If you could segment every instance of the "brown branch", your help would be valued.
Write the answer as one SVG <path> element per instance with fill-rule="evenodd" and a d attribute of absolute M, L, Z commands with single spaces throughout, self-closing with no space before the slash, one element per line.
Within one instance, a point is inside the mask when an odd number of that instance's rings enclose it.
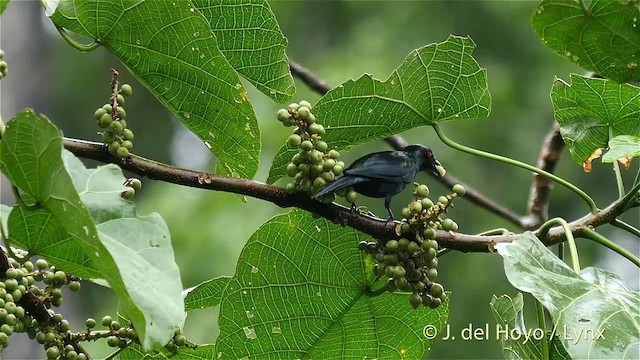
<path fill-rule="evenodd" d="M 550 195 L 553 188 L 553 182 L 537 173 L 534 173 L 533 180 L 527 207 L 528 213 L 522 220 L 526 228 L 537 228 L 548 219 L 548 208 L 550 200 Z M 537 167 L 548 172 L 553 173 L 564 147 L 564 142 L 560 133 L 559 125 L 555 122 L 545 138 L 539 156 L 537 163 Z"/>
<path fill-rule="evenodd" d="M 448 175 L 444 177 L 436 176 L 428 171 L 427 174 L 431 176 L 442 184 L 450 188 L 456 184 L 462 184 L 466 190 L 465 198 L 475 204 L 501 217 L 522 228 L 532 229 L 533 227 L 527 226 L 527 222 L 523 222 L 526 218 L 519 215 L 492 200 L 474 188 L 464 183 L 454 176 Z M 326 94 L 330 89 L 328 84 L 316 76 L 310 71 L 294 61 L 289 60 L 290 69 L 293 75 L 297 77 L 312 89 L 322 95 Z M 384 141 L 396 150 L 400 150 L 409 145 L 401 136 L 393 135 L 384 139 Z"/>
<path fill-rule="evenodd" d="M 280 207 L 297 207 L 318 215 L 338 224 L 351 227 L 378 239 L 398 238 L 396 231 L 397 221 L 388 221 L 363 215 L 335 203 L 323 203 L 312 199 L 304 193 L 289 194 L 282 188 L 246 179 L 227 177 L 209 173 L 179 168 L 133 155 L 123 160 L 109 154 L 105 145 L 98 143 L 65 138 L 64 143 L 65 148 L 80 157 L 117 165 L 140 176 L 186 186 L 211 190 L 236 193 L 268 201 Z M 492 252 L 496 243 L 512 242 L 521 235 L 515 234 L 484 236 L 438 231 L 436 239 L 442 247 L 464 252 Z M 625 210 L 623 202 L 619 201 L 595 214 L 590 214 L 569 224 L 573 232 L 585 226 L 595 227 L 611 221 Z M 550 230 L 543 241 L 544 245 L 553 245 L 566 240 L 564 231 L 558 227 Z"/>

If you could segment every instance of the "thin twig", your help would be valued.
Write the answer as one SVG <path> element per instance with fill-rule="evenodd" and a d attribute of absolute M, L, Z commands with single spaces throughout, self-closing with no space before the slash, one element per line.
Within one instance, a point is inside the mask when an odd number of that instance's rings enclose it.
<path fill-rule="evenodd" d="M 527 209 L 529 214 L 522 219 L 526 228 L 537 228 L 548 219 L 548 208 L 550 200 L 550 195 L 553 188 L 553 182 L 547 178 L 537 173 L 534 173 Z M 541 149 L 537 163 L 537 167 L 550 173 L 553 173 L 564 147 L 564 142 L 560 133 L 559 125 L 554 121 L 552 128 L 546 136 Z"/>
<path fill-rule="evenodd" d="M 227 177 L 209 173 L 179 168 L 133 155 L 123 159 L 111 155 L 104 144 L 81 140 L 64 138 L 64 147 L 79 157 L 115 164 L 138 175 L 171 183 L 192 187 L 240 194 L 268 201 L 280 207 L 297 207 L 318 215 L 343 226 L 348 226 L 379 239 L 400 238 L 396 232 L 397 221 L 388 221 L 359 214 L 346 207 L 333 203 L 323 203 L 312 199 L 304 193 L 289 194 L 282 188 L 246 179 Z M 520 234 L 507 234 L 491 236 L 470 235 L 439 230 L 436 239 L 441 247 L 464 252 L 492 252 L 496 243 L 511 242 L 518 238 Z M 625 211 L 630 198 L 626 197 L 615 202 L 605 209 L 590 214 L 569 224 L 572 233 L 581 227 L 588 226 L 596 227 L 610 222 Z M 566 240 L 566 233 L 561 227 L 551 228 L 543 242 L 548 246 L 560 243 Z"/>
<path fill-rule="evenodd" d="M 443 177 L 437 176 L 429 172 L 426 173 L 431 176 L 442 184 L 450 188 L 456 184 L 462 184 L 466 190 L 465 198 L 475 204 L 509 221 L 517 226 L 525 228 L 531 229 L 534 227 L 527 227 L 523 221 L 521 216 L 506 208 L 492 200 L 474 188 L 464 183 L 455 177 L 448 174 Z M 319 78 L 310 71 L 294 61 L 289 60 L 289 64 L 292 74 L 304 82 L 311 89 L 322 95 L 326 94 L 331 88 L 327 83 Z M 384 139 L 384 141 L 396 150 L 400 150 L 409 145 L 401 136 L 393 135 Z"/>

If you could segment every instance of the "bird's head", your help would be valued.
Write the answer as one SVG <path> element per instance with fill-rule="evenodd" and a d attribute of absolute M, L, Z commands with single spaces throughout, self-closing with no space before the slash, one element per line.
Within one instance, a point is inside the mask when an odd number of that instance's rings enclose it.
<path fill-rule="evenodd" d="M 409 145 L 403 149 L 410 157 L 414 159 L 419 166 L 419 170 L 424 171 L 429 171 L 438 176 L 444 176 L 446 172 L 444 168 L 440 163 L 435 157 L 431 149 L 421 145 Z"/>

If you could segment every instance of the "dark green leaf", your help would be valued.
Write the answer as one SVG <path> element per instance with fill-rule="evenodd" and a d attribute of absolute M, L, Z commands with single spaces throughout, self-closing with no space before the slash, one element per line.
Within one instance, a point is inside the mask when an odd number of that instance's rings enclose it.
<path fill-rule="evenodd" d="M 226 2 L 222 0 L 194 0 L 193 4 L 204 16 L 209 22 L 218 42 L 218 46 L 229 62 L 238 72 L 253 84 L 262 92 L 276 101 L 281 103 L 290 100 L 295 92 L 294 82 L 289 70 L 288 61 L 285 52 L 287 41 L 280 29 L 274 14 L 265 0 L 245 0 L 230 2 Z"/>
<path fill-rule="evenodd" d="M 346 358 L 411 359 L 425 358 L 433 342 L 422 334 L 424 327 L 432 324 L 439 332 L 446 322 L 448 302 L 444 302 L 437 310 L 422 308 L 413 311 L 408 301 L 408 294 L 386 294 L 372 297 L 364 294 L 373 277 L 364 260 L 369 258 L 357 249 L 357 243 L 369 237 L 352 229 L 340 227 L 322 219 L 314 219 L 306 212 L 295 210 L 287 214 L 274 217 L 254 233 L 241 253 L 235 276 L 228 285 L 221 304 L 217 350 L 220 359 L 256 358 L 265 359 L 299 358 L 330 359 Z"/>
<path fill-rule="evenodd" d="M 623 158 L 632 157 L 636 157 L 640 156 L 640 137 L 638 136 L 621 135 L 615 137 L 609 141 L 609 150 L 603 157 L 601 162 L 610 163 L 619 159 Z"/>
<path fill-rule="evenodd" d="M 183 360 L 216 360 L 216 349 L 214 344 L 198 345 L 197 348 L 193 349 L 186 347 L 180 348 L 176 354 L 160 353 L 155 352 L 153 353 L 145 353 L 139 346 L 133 345 L 129 346 L 118 355 L 118 360 L 145 360 L 160 359 Z"/>
<path fill-rule="evenodd" d="M 7 7 L 8 6 L 9 0 L 0 0 L 0 15 L 2 14 Z"/>
<path fill-rule="evenodd" d="M 202 283 L 188 292 L 184 300 L 185 306 L 185 310 L 188 311 L 213 307 L 218 305 L 221 301 L 225 290 L 231 278 L 229 277 L 221 277 L 209 280 Z"/>
<path fill-rule="evenodd" d="M 523 312 L 523 298 L 522 293 L 519 293 L 513 300 L 507 295 L 503 295 L 499 298 L 494 295 L 490 304 L 497 325 L 496 335 L 499 335 L 505 359 L 519 360 L 538 359 L 543 359 L 541 347 L 541 337 L 546 336 L 548 340 L 549 359 L 556 360 L 569 360 L 571 359 L 557 337 L 551 338 L 551 332 L 547 332 L 544 336 L 541 329 L 530 327 L 528 328 L 524 327 Z"/>
<path fill-rule="evenodd" d="M 586 1 L 544 0 L 538 5 L 532 17 L 532 24 L 535 31 L 545 44 L 555 52 L 585 69 L 595 72 L 607 78 L 613 79 L 619 82 L 640 81 L 640 8 L 637 1 L 592 0 L 586 12 L 580 4 L 589 4 Z"/>
<path fill-rule="evenodd" d="M 7 124 L 5 133 L 0 144 L 0 168 L 14 186 L 19 188 L 34 200 L 36 206 L 28 209 L 41 209 L 46 212 L 36 211 L 37 221 L 46 221 L 50 215 L 57 226 L 46 231 L 53 231 L 55 237 L 41 240 L 50 241 L 71 239 L 78 249 L 86 254 L 95 268 L 100 270 L 100 277 L 106 279 L 120 301 L 125 312 L 134 325 L 142 342 L 146 348 L 164 345 L 173 334 L 173 330 L 162 320 L 162 328 L 150 323 L 156 317 L 161 320 L 174 314 L 174 306 L 169 308 L 166 314 L 157 314 L 165 310 L 160 308 L 144 308 L 137 305 L 149 306 L 149 300 L 145 298 L 146 294 L 131 293 L 131 288 L 140 289 L 140 278 L 133 279 L 132 272 L 141 268 L 146 268 L 146 264 L 125 264 L 131 269 L 122 271 L 103 242 L 110 232 L 102 233 L 99 240 L 95 225 L 80 198 L 69 175 L 63 166 L 62 153 L 62 136 L 58 129 L 44 117 L 40 117 L 30 110 L 24 110 Z M 180 296 L 181 286 L 178 279 L 177 296 L 180 300 L 177 310 L 184 314 Z M 108 239 L 106 243 L 111 251 L 118 246 Z M 18 237 L 20 231 L 10 229 L 12 238 Z M 124 264 L 122 260 L 127 254 L 117 254 L 117 260 Z M 170 293 L 165 295 L 170 306 L 173 298 Z M 174 319 L 173 326 L 177 326 L 182 319 Z M 171 270 L 171 264 L 161 264 Z M 122 234 L 122 238 L 126 241 L 131 240 Z M 125 252 L 121 245 L 117 250 Z M 163 251 L 168 251 L 167 246 L 163 246 Z M 85 267 L 85 262 L 77 264 Z M 46 227 L 53 223 L 46 222 Z M 143 283 L 150 280 L 144 279 Z"/>
<path fill-rule="evenodd" d="M 562 136 L 570 151 L 575 162 L 582 164 L 597 149 L 606 148 L 610 138 L 610 133 L 615 137 L 621 135 L 639 136 L 640 130 L 640 88 L 626 84 L 619 84 L 610 80 L 588 78 L 571 74 L 571 85 L 559 79 L 554 84 L 551 95 L 556 119 L 560 125 Z"/>
<path fill-rule="evenodd" d="M 526 232 L 517 241 L 495 245 L 497 250 L 504 259 L 505 272 L 512 285 L 521 290 L 532 294 L 549 311 L 554 321 L 553 333 L 559 338 L 572 359 L 625 359 L 630 354 L 637 352 L 640 335 L 639 331 L 640 325 L 640 293 L 623 283 L 618 275 L 596 268 L 586 268 L 578 275 L 548 249 L 530 232 Z"/>
<path fill-rule="evenodd" d="M 237 74 L 219 49 L 208 22 L 190 2 L 178 1 L 107 0 L 103 1 L 61 1 L 51 19 L 57 25 L 97 40 L 117 56 L 139 81 L 143 84 L 213 151 L 226 173 L 233 176 L 251 178 L 257 171 L 260 154 L 260 133 L 252 106 Z"/>
<path fill-rule="evenodd" d="M 445 121 L 489 116 L 491 100 L 486 79 L 486 69 L 481 68 L 471 54 L 476 44 L 468 37 L 450 36 L 446 42 L 429 45 L 411 52 L 400 66 L 383 82 L 374 78 L 370 75 L 364 75 L 355 81 L 351 80 L 333 89 L 320 99 L 313 109 L 317 119 L 326 129 L 326 135 L 322 137 L 330 146 L 340 150 L 395 134 L 417 126 L 434 124 Z M 273 162 L 267 182 L 271 183 L 286 175 L 286 166 L 293 155 L 285 145 L 280 149 Z"/>

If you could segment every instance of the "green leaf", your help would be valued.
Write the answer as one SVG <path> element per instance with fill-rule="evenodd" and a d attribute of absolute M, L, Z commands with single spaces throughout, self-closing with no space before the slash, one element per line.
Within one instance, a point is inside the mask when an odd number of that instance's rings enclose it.
<path fill-rule="evenodd" d="M 212 30 L 216 37 L 219 48 L 233 67 L 259 90 L 276 101 L 281 103 L 290 100 L 295 92 L 294 82 L 289 70 L 288 60 L 285 51 L 287 44 L 287 40 L 281 31 L 274 14 L 265 0 L 245 0 L 230 2 L 226 2 L 222 0 L 194 0 L 193 4 L 209 21 Z"/>
<path fill-rule="evenodd" d="M 505 272 L 511 284 L 520 290 L 530 293 L 547 308 L 554 320 L 553 333 L 558 336 L 572 359 L 628 359 L 630 354 L 637 353 L 640 336 L 640 292 L 634 290 L 622 282 L 618 275 L 596 268 L 585 268 L 578 275 L 548 249 L 530 232 L 526 232 L 512 243 L 496 244 L 497 251 L 504 259 Z"/>
<path fill-rule="evenodd" d="M 330 146 L 339 150 L 348 149 L 356 145 L 383 138 L 418 126 L 429 125 L 445 121 L 489 116 L 491 100 L 486 79 L 486 69 L 481 68 L 471 54 L 476 44 L 468 37 L 450 36 L 445 42 L 429 45 L 411 52 L 400 66 L 383 82 L 367 74 L 356 80 L 351 80 L 333 89 L 320 99 L 312 110 L 319 122 L 325 126 L 326 134 L 323 138 Z M 286 175 L 287 165 L 294 153 L 286 144 L 280 149 L 273 162 L 267 182 L 271 183 Z"/>
<path fill-rule="evenodd" d="M 370 239 L 365 235 L 350 228 L 339 227 L 323 219 L 313 219 L 311 215 L 298 209 L 272 218 L 254 233 L 241 253 L 235 275 L 227 287 L 221 306 L 219 322 L 220 334 L 217 345 L 219 359 L 255 358 L 264 359 L 298 358 L 333 359 L 343 358 L 414 359 L 425 358 L 433 342 L 422 334 L 425 326 L 433 325 L 438 332 L 444 327 L 448 313 L 448 301 L 435 310 L 424 308 L 413 310 L 408 302 L 409 294 L 384 294 L 377 296 L 367 296 L 364 289 L 373 281 L 373 276 L 364 263 L 368 256 L 357 249 L 357 242 Z"/>
<path fill-rule="evenodd" d="M 0 15 L 2 14 L 7 7 L 8 6 L 9 0 L 0 0 Z"/>
<path fill-rule="evenodd" d="M 120 301 L 128 317 L 132 321 L 145 348 L 164 345 L 173 335 L 173 330 L 184 317 L 173 321 L 173 327 L 169 327 L 162 320 L 175 313 L 171 293 L 162 294 L 169 307 L 166 314 L 157 314 L 165 309 L 149 308 L 150 302 L 145 299 L 146 294 L 136 294 L 144 289 L 139 286 L 150 282 L 149 278 L 133 278 L 132 271 L 141 267 L 148 271 L 146 264 L 137 264 L 129 269 L 118 268 L 126 254 L 122 244 L 119 248 L 104 235 L 111 235 L 109 231 L 102 233 L 99 240 L 95 225 L 80 198 L 69 175 L 63 166 L 62 153 L 62 136 L 58 129 L 43 116 L 39 117 L 32 110 L 24 110 L 8 123 L 3 138 L 0 142 L 0 168 L 14 186 L 18 187 L 24 194 L 28 194 L 35 202 L 35 207 L 27 207 L 22 203 L 21 208 L 30 212 L 35 209 L 37 218 L 31 222 L 46 221 L 49 215 L 56 222 L 47 223 L 47 231 L 54 231 L 54 238 L 38 238 L 47 241 L 52 241 L 70 238 L 76 247 L 76 252 L 83 251 L 100 274 L 108 283 Z M 164 263 L 168 256 L 154 258 L 154 265 L 173 269 L 171 263 Z M 176 290 L 180 303 L 177 309 L 184 314 L 180 296 L 181 286 L 178 280 L 170 280 L 165 290 L 177 281 L 178 285 Z M 158 250 L 166 252 L 170 250 L 164 243 L 168 241 L 167 234 L 158 234 L 166 237 Z M 149 262 L 158 252 L 148 252 L 152 254 L 139 255 Z M 11 229 L 11 218 L 9 224 L 11 237 L 16 238 L 20 231 Z M 125 242 L 133 241 L 128 236 L 135 235 L 120 234 Z M 151 324 L 156 317 L 161 320 L 162 328 L 156 323 Z M 123 224 L 119 226 L 132 232 L 136 230 Z M 117 247 L 118 254 L 111 254 L 105 244 L 112 250 Z M 151 234 L 149 239 L 156 241 L 155 234 Z M 158 220 L 154 220 L 155 229 L 159 227 Z M 137 243 L 126 244 L 134 248 Z M 167 272 L 176 277 L 177 272 Z M 155 306 L 162 300 L 156 299 Z M 114 262 L 115 257 L 120 263 Z"/>
<path fill-rule="evenodd" d="M 602 157 L 602 162 L 606 163 L 610 163 L 619 159 L 630 157 L 628 158 L 636 157 L 640 156 L 640 137 L 638 136 L 621 135 L 613 138 L 609 141 L 609 151 Z"/>
<path fill-rule="evenodd" d="M 522 293 L 518 293 L 514 300 L 507 295 L 503 295 L 499 297 L 493 296 L 490 305 L 497 325 L 496 335 L 499 335 L 505 359 L 521 360 L 536 359 L 543 359 L 541 347 L 541 337 L 546 336 L 549 340 L 551 332 L 543 334 L 541 328 L 528 328 L 524 327 L 523 311 L 523 298 Z M 554 337 L 548 341 L 549 359 L 556 360 L 569 360 L 571 359 L 558 339 Z"/>
<path fill-rule="evenodd" d="M 251 178 L 257 172 L 260 156 L 260 133 L 252 106 L 237 74 L 218 47 L 207 20 L 190 2 L 178 1 L 111 0 L 99 1 L 67 1 L 61 1 L 51 19 L 57 25 L 96 40 L 118 57 L 137 79 L 146 87 L 213 151 L 226 173 L 236 177 Z"/>
<path fill-rule="evenodd" d="M 221 301 L 226 288 L 232 277 L 218 277 L 220 278 L 211 279 L 200 284 L 194 288 L 189 290 L 184 300 L 185 308 L 186 311 L 190 311 L 199 309 L 203 309 L 217 306 Z"/>
<path fill-rule="evenodd" d="M 588 1 L 544 0 L 537 7 L 532 17 L 533 29 L 548 47 L 555 52 L 583 68 L 619 82 L 640 81 L 640 8 L 637 1 L 592 0 L 586 12 L 580 5 Z"/>
<path fill-rule="evenodd" d="M 173 332 L 186 316 L 182 296 L 182 286 L 179 270 L 174 258 L 174 254 L 167 226 L 159 215 L 154 213 L 147 216 L 137 216 L 134 202 L 123 199 L 120 195 L 126 188 L 122 171 L 117 165 L 109 164 L 88 170 L 81 161 L 68 151 L 63 151 L 63 158 L 65 167 L 73 179 L 75 187 L 97 226 L 101 241 L 109 251 L 118 267 L 121 276 L 128 290 L 128 294 L 138 307 L 143 310 L 145 316 L 147 337 L 153 339 L 164 345 L 173 336 Z M 147 284 L 143 288 L 139 284 Z"/>
<path fill-rule="evenodd" d="M 636 136 L 640 135 L 640 88 L 626 84 L 619 84 L 610 80 L 588 78 L 573 74 L 570 76 L 571 84 L 558 79 L 554 84 L 551 94 L 556 121 L 558 121 L 563 139 L 571 152 L 574 161 L 581 165 L 595 150 L 607 147 L 610 131 L 614 137 L 621 135 L 629 135 Z"/>
<path fill-rule="evenodd" d="M 216 349 L 214 344 L 208 344 L 204 345 L 199 345 L 194 349 L 186 347 L 179 348 L 178 352 L 176 354 L 154 353 L 146 353 L 138 346 L 132 345 L 123 350 L 118 356 L 118 360 L 143 360 L 160 359 L 183 360 L 216 360 Z"/>

